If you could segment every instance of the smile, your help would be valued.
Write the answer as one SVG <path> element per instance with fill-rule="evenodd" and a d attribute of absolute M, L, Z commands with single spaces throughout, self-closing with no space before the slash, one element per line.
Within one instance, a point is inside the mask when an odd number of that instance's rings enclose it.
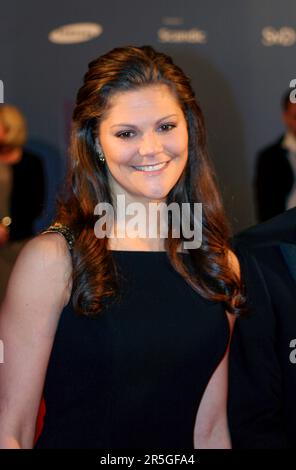
<path fill-rule="evenodd" d="M 167 166 L 169 162 L 163 162 L 156 164 L 152 165 L 134 166 L 132 167 L 135 169 L 139 171 L 150 172 L 155 172 L 161 170 Z"/>

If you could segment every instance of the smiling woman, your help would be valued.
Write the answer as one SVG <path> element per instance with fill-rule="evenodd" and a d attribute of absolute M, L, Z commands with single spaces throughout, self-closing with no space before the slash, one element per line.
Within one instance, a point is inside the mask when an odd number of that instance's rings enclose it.
<path fill-rule="evenodd" d="M 145 202 L 154 199 L 164 201 L 170 189 L 176 184 L 184 169 L 188 159 L 188 133 L 186 120 L 182 110 L 176 98 L 167 85 L 163 84 L 156 84 L 139 89 L 115 93 L 110 100 L 109 104 L 110 108 L 106 116 L 101 119 L 99 125 L 97 146 L 103 151 L 106 160 L 110 185 L 115 194 L 121 193 L 134 195 L 129 199 Z M 125 124 L 118 123 L 118 115 Z M 114 186 L 113 180 L 117 180 Z"/>
<path fill-rule="evenodd" d="M 207 152 L 204 120 L 189 79 L 170 57 L 147 46 L 127 46 L 114 49 L 91 62 L 78 93 L 72 123 L 68 173 L 64 188 L 58 199 L 56 220 L 49 228 L 29 242 L 21 253 L 12 274 L 0 317 L 0 336 L 5 344 L 5 364 L 0 369 L 0 446 L 5 447 L 33 447 L 36 416 L 43 391 L 46 404 L 46 412 L 43 430 L 36 443 L 35 448 L 156 448 L 160 449 L 231 448 L 226 415 L 228 350 L 234 319 L 244 306 L 238 262 L 230 247 L 230 231 L 216 183 L 214 171 Z M 141 205 L 144 209 L 159 203 L 178 208 L 181 216 L 176 228 L 173 217 L 169 219 L 167 236 L 162 239 L 157 220 L 154 227 L 157 236 L 98 238 L 95 233 L 97 203 L 110 204 L 114 210 L 118 197 L 124 197 L 127 203 Z M 180 225 L 185 208 L 189 207 L 188 218 L 192 228 L 196 227 L 195 204 L 202 204 L 202 245 L 185 251 L 186 232 Z M 133 213 L 115 211 L 114 228 L 117 234 Z"/>

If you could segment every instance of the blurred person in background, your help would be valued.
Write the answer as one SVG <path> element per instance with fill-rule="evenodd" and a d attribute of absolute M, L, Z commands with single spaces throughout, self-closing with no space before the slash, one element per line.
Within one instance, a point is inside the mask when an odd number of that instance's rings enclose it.
<path fill-rule="evenodd" d="M 0 303 L 3 299 L 7 282 L 15 260 L 23 244 L 34 234 L 33 225 L 35 219 L 41 215 L 44 201 L 44 174 L 42 164 L 39 157 L 25 150 L 24 146 L 27 140 L 27 126 L 24 116 L 17 107 L 3 103 L 0 107 Z"/>
<path fill-rule="evenodd" d="M 287 210 L 296 206 L 296 103 L 291 102 L 291 89 L 285 93 L 282 99 L 282 117 L 286 130 L 285 132 L 276 142 L 260 151 L 257 158 L 254 185 L 257 214 L 258 221 L 262 222 L 271 218 Z"/>
<path fill-rule="evenodd" d="M 258 224 L 236 235 L 234 242 L 235 252 L 238 257 L 249 303 L 252 307 L 251 314 L 237 319 L 230 351 L 229 394 L 229 422 L 233 448 L 296 448 L 296 404 L 295 400 L 296 386 L 296 237 L 296 208 L 292 208 L 266 222 Z"/>

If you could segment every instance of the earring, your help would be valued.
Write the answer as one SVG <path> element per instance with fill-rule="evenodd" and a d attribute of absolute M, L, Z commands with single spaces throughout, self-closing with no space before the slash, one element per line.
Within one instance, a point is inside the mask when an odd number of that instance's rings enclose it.
<path fill-rule="evenodd" d="M 100 151 L 99 153 L 98 151 L 98 156 L 99 160 L 103 163 L 105 162 L 105 158 L 103 153 Z"/>
<path fill-rule="evenodd" d="M 105 162 L 105 158 L 100 146 L 97 137 L 95 140 L 95 145 L 96 151 L 98 155 L 99 160 L 103 163 Z"/>

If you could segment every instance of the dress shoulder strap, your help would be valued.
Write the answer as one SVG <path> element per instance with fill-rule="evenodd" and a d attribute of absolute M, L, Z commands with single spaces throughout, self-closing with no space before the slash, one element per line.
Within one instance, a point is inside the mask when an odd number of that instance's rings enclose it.
<path fill-rule="evenodd" d="M 71 250 L 72 250 L 74 245 L 75 239 L 73 231 L 67 226 L 62 224 L 58 222 L 52 223 L 49 227 L 44 230 L 40 232 L 40 234 L 52 232 L 57 232 L 62 234 L 66 240 L 70 251 Z"/>

